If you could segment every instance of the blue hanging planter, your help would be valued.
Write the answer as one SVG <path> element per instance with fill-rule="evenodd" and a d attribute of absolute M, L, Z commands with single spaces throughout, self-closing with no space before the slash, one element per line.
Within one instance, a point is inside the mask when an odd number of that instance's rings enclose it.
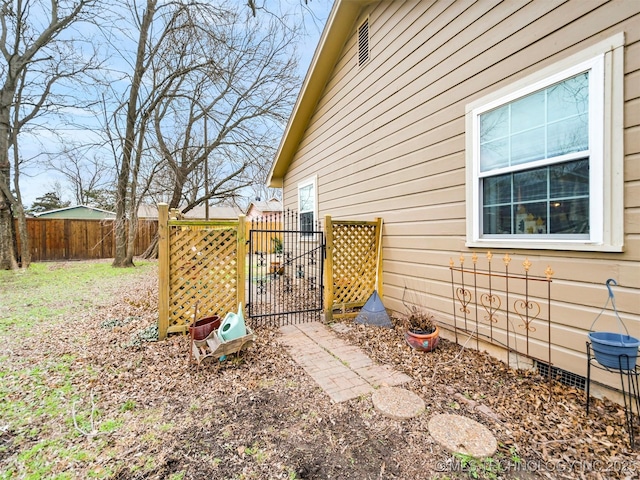
<path fill-rule="evenodd" d="M 609 291 L 609 297 L 602 310 L 592 324 L 590 330 L 592 330 L 594 325 L 610 301 L 611 301 L 616 317 L 621 328 L 620 333 L 608 332 L 595 332 L 591 331 L 587 334 L 592 345 L 596 361 L 605 367 L 618 370 L 635 370 L 640 344 L 640 340 L 629 335 L 626 327 L 622 321 L 617 311 L 614 295 L 611 288 L 611 284 L 618 285 L 614 279 L 608 279 L 606 285 Z"/>

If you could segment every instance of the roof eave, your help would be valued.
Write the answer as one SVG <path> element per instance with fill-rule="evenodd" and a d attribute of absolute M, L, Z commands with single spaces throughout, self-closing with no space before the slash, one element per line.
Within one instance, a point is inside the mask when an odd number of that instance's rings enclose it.
<path fill-rule="evenodd" d="M 290 117 L 268 176 L 267 185 L 273 188 L 282 188 L 284 177 L 295 154 L 329 77 L 347 39 L 353 24 L 357 18 L 362 7 L 373 2 L 372 0 L 337 0 L 334 4 L 316 49 Z"/>

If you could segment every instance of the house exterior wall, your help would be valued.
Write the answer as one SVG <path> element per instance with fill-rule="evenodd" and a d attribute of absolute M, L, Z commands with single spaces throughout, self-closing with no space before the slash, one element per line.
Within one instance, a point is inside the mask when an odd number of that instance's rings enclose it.
<path fill-rule="evenodd" d="M 466 146 L 465 107 L 474 101 L 617 34 L 624 33 L 624 215 L 624 251 L 611 252 L 506 248 L 490 250 L 498 257 L 507 252 L 533 262 L 532 274 L 541 275 L 548 264 L 554 271 L 552 293 L 553 317 L 553 365 L 586 376 L 585 345 L 587 331 L 607 300 L 606 278 L 617 279 L 616 305 L 632 336 L 640 337 L 640 4 L 634 0 L 611 1 L 459 1 L 378 2 L 363 8 L 342 51 L 284 179 L 284 208 L 297 208 L 298 185 L 313 176 L 317 178 L 318 215 L 359 221 L 383 217 L 384 306 L 402 314 L 404 288 L 411 292 L 415 302 L 429 308 L 446 324 L 452 314 L 449 260 L 473 252 L 483 255 L 487 249 L 466 247 Z M 370 61 L 358 67 L 357 26 L 369 17 Z M 599 330 L 618 331 L 614 317 L 606 314 L 599 324 Z M 601 381 L 616 386 L 620 380 L 603 377 Z"/>
<path fill-rule="evenodd" d="M 247 211 L 246 216 L 247 220 L 254 219 L 271 215 L 279 214 L 283 211 L 281 202 L 278 200 L 270 200 L 268 201 L 260 201 L 252 202 L 249 207 Z"/>

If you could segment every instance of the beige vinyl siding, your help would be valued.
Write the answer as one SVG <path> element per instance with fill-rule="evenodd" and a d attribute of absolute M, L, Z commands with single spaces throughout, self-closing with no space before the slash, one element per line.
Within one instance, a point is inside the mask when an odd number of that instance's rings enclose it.
<path fill-rule="evenodd" d="M 391 309 L 403 313 L 402 296 L 406 286 L 416 301 L 434 310 L 443 321 L 450 319 L 452 310 L 449 259 L 472 251 L 465 247 L 465 105 L 472 101 L 618 33 L 625 32 L 624 191 L 625 252 L 613 253 L 508 249 L 520 261 L 527 255 L 533 264 L 532 273 L 540 276 L 548 264 L 555 270 L 553 287 L 553 363 L 560 367 L 583 375 L 586 331 L 608 297 L 604 282 L 608 278 L 617 278 L 616 299 L 619 310 L 632 335 L 640 336 L 640 107 L 640 15 L 635 1 L 535 1 L 531 2 L 464 1 L 380 2 L 364 8 L 340 54 L 284 181 L 285 208 L 297 207 L 297 183 L 318 174 L 319 214 L 348 219 L 383 218 L 384 304 Z M 358 68 L 356 27 L 368 15 L 371 57 L 365 66 Z M 598 328 L 617 328 L 609 315 Z M 507 250 L 494 252 L 501 257 Z M 485 251 L 475 249 L 481 257 Z"/>

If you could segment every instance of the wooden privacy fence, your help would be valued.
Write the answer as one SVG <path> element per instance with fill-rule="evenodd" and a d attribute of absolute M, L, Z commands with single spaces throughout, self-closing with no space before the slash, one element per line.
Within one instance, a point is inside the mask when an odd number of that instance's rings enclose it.
<path fill-rule="evenodd" d="M 276 244 L 274 239 L 278 239 L 281 243 L 283 240 L 283 233 L 284 227 L 282 219 L 282 211 L 278 213 L 256 218 L 246 222 L 246 230 L 245 235 L 247 239 L 252 238 L 251 232 L 258 223 L 260 232 L 253 235 L 253 241 L 254 249 L 253 253 L 260 251 L 267 253 L 276 253 Z"/>
<path fill-rule="evenodd" d="M 26 223 L 30 246 L 31 258 L 32 262 L 59 260 L 81 260 L 111 258 L 115 257 L 115 220 L 77 219 L 59 219 L 27 218 Z M 142 255 L 154 238 L 158 228 L 158 222 L 154 220 L 139 220 L 134 247 L 134 255 Z M 18 235 L 18 256 L 22 257 L 20 240 Z M 14 224 L 17 232 L 17 220 Z"/>
<path fill-rule="evenodd" d="M 333 317 L 353 316 L 357 313 L 349 313 L 345 311 L 363 306 L 375 289 L 382 297 L 382 259 L 381 255 L 382 219 L 378 218 L 373 222 L 361 221 L 335 221 L 328 214 L 325 218 L 326 252 L 325 281 L 325 318 L 330 321 Z M 341 312 L 335 314 L 336 309 Z"/>
<path fill-rule="evenodd" d="M 198 304 L 198 318 L 216 315 L 223 317 L 228 312 L 237 310 L 239 302 L 244 304 L 245 292 L 245 259 L 246 255 L 245 222 L 243 214 L 237 221 L 211 221 L 179 220 L 176 215 L 169 219 L 168 204 L 159 204 L 159 221 L 158 225 L 159 243 L 158 267 L 159 271 L 159 338 L 164 339 L 168 333 L 187 331 L 190 324 L 194 319 L 196 304 Z"/>

